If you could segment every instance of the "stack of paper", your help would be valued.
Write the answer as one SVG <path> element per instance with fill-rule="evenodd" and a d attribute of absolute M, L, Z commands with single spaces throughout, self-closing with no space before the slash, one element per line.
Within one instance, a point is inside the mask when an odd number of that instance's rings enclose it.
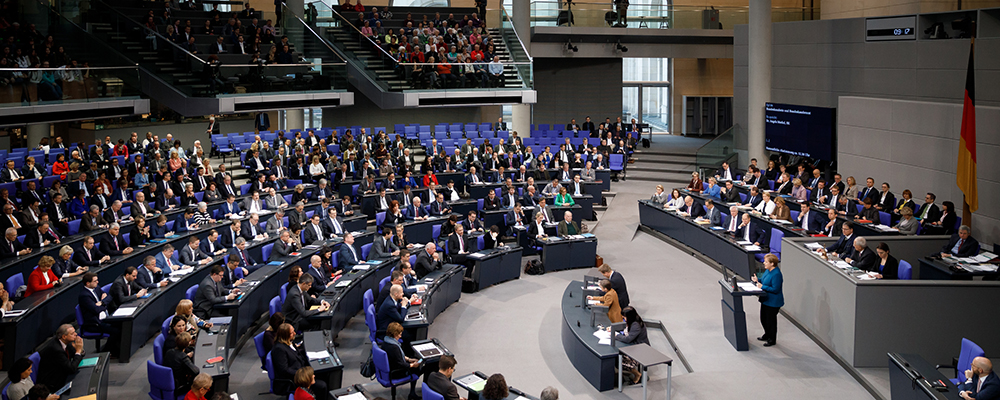
<path fill-rule="evenodd" d="M 352 269 L 353 270 L 365 271 L 369 269 L 369 265 L 365 264 L 356 264 L 358 265 L 354 265 Z"/>
<path fill-rule="evenodd" d="M 743 245 L 750 245 L 753 243 L 749 241 L 740 240 L 736 242 L 738 243 L 736 244 Z"/>
<path fill-rule="evenodd" d="M 485 257 L 485 254 L 481 252 L 477 252 L 475 253 L 469 254 L 469 257 L 473 258 L 478 259 Z"/>
<path fill-rule="evenodd" d="M 363 393 L 357 392 L 349 394 L 335 397 L 338 400 L 367 400 Z"/>
<path fill-rule="evenodd" d="M 761 247 L 756 245 L 745 245 L 744 248 L 745 250 L 750 251 L 760 251 L 761 249 Z"/>
<path fill-rule="evenodd" d="M 310 352 L 308 351 L 306 352 L 308 360 L 316 360 L 325 359 L 331 357 L 331 355 L 328 351 L 324 350 L 322 351 L 314 351 Z"/>
<path fill-rule="evenodd" d="M 996 272 L 998 268 L 998 265 L 986 264 L 961 264 L 962 268 L 968 270 L 972 272 Z"/>
<path fill-rule="evenodd" d="M 817 250 L 825 247 L 816 242 L 812 242 L 810 243 L 806 243 L 805 246 L 806 247 L 811 250 Z"/>
<path fill-rule="evenodd" d="M 181 276 L 189 274 L 193 272 L 195 270 L 192 268 L 187 268 L 183 269 L 176 269 L 171 272 L 170 275 L 175 276 Z"/>
<path fill-rule="evenodd" d="M 834 261 L 834 265 L 842 269 L 851 269 L 852 267 L 851 265 L 846 262 L 841 260 Z"/>
<path fill-rule="evenodd" d="M 131 316 L 137 309 L 137 307 L 121 307 L 116 310 L 113 315 L 114 316 L 118 317 L 123 316 Z"/>
<path fill-rule="evenodd" d="M 759 288 L 752 282 L 738 282 L 737 284 L 739 288 L 743 291 L 750 292 L 758 292 L 763 290 Z"/>
<path fill-rule="evenodd" d="M 599 329 L 594 332 L 594 336 L 598 338 L 599 340 L 598 344 L 607 345 L 611 345 L 611 333 L 606 331 L 603 329 Z"/>
<path fill-rule="evenodd" d="M 974 257 L 975 261 L 981 263 L 989 262 L 991 260 L 997 257 L 995 254 L 988 252 L 983 252 L 978 255 Z"/>

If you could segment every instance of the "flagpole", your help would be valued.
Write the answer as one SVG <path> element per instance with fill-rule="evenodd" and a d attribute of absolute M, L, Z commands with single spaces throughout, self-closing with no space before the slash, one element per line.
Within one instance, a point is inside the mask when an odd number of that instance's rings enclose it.
<path fill-rule="evenodd" d="M 970 210 L 970 207 L 968 203 L 967 196 L 963 195 L 963 208 L 962 225 L 966 225 L 972 228 L 972 214 Z"/>

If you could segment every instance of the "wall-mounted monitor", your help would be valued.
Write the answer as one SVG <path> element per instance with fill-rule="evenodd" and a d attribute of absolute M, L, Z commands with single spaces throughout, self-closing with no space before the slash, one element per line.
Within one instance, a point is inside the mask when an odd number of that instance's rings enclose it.
<path fill-rule="evenodd" d="M 836 108 L 829 108 L 773 103 L 766 103 L 765 112 L 765 146 L 767 150 L 822 160 L 833 161 L 835 141 Z"/>

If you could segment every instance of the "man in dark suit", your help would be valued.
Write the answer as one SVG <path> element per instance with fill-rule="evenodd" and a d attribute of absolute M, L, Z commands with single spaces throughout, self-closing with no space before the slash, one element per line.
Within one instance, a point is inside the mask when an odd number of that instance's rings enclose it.
<path fill-rule="evenodd" d="M 141 191 L 135 194 L 135 200 L 131 206 L 130 213 L 134 219 L 135 218 L 141 216 L 142 216 L 148 219 L 156 212 L 145 200 L 145 194 Z"/>
<path fill-rule="evenodd" d="M 331 285 L 335 283 L 323 270 L 322 259 L 319 255 L 313 255 L 310 259 L 310 264 L 305 273 L 312 275 L 314 279 L 311 286 L 308 290 L 309 294 L 319 296 Z"/>
<path fill-rule="evenodd" d="M 391 240 L 393 229 L 383 229 L 382 236 L 374 240 L 368 259 L 371 260 L 387 260 L 395 256 L 399 255 L 400 250 L 398 246 L 394 243 Z"/>
<path fill-rule="evenodd" d="M 768 248 L 769 244 L 768 237 L 766 230 L 759 226 L 759 224 L 752 223 L 749 212 L 742 214 L 742 221 L 736 232 L 736 240 L 748 241 L 757 246 L 760 246 L 762 252 L 769 252 Z"/>
<path fill-rule="evenodd" d="M 853 230 L 853 223 L 849 221 L 845 221 L 842 226 L 841 231 L 841 235 L 837 242 L 827 247 L 825 251 L 834 257 L 846 258 L 846 257 L 850 256 L 853 251 L 852 247 L 856 237 Z"/>
<path fill-rule="evenodd" d="M 872 203 L 875 204 L 879 203 L 880 194 L 877 188 L 874 187 L 874 179 L 869 176 L 866 180 L 866 186 L 858 191 L 858 197 L 857 202 L 863 202 L 867 198 L 872 199 Z"/>
<path fill-rule="evenodd" d="M 93 237 L 86 237 L 81 248 L 73 254 L 73 260 L 77 265 L 90 267 L 92 269 L 102 263 L 110 260 L 110 256 L 103 255 L 95 245 L 95 241 Z"/>
<path fill-rule="evenodd" d="M 958 386 L 960 397 L 965 400 L 993 400 L 1000 399 L 1000 380 L 996 374 L 992 371 L 992 363 L 987 357 L 977 357 L 973 359 L 969 370 L 964 371 L 966 378 L 965 382 Z"/>
<path fill-rule="evenodd" d="M 755 207 L 762 201 L 762 197 L 758 188 L 756 187 L 750 187 L 750 193 L 747 197 L 745 205 L 751 207 Z"/>
<path fill-rule="evenodd" d="M 120 228 L 118 224 L 111 224 L 108 229 L 108 231 L 101 240 L 100 245 L 100 249 L 102 253 L 112 256 L 126 255 L 132 253 L 133 250 L 120 234 Z"/>
<path fill-rule="evenodd" d="M 846 217 L 848 219 L 853 219 L 858 213 L 856 204 L 853 199 L 848 198 L 848 196 L 840 196 L 838 202 L 837 206 L 835 207 L 839 215 Z"/>
<path fill-rule="evenodd" d="M 913 215 L 919 218 L 923 221 L 938 221 L 941 217 L 941 211 L 935 203 L 936 197 L 933 193 L 927 193 L 925 196 L 925 203 L 921 207 L 918 215 Z"/>
<path fill-rule="evenodd" d="M 330 307 L 329 303 L 306 294 L 313 283 L 314 277 L 308 273 L 304 273 L 299 277 L 298 284 L 293 286 L 289 286 L 285 301 L 282 307 L 282 312 L 285 316 L 285 321 L 290 324 L 298 330 L 301 330 L 306 323 L 305 318 L 321 312 L 325 312 Z M 319 305 L 319 309 L 311 310 L 310 308 L 315 305 Z"/>
<path fill-rule="evenodd" d="M 209 275 L 201 281 L 197 290 L 194 300 L 194 312 L 200 319 L 208 319 L 214 316 L 221 316 L 221 313 L 214 311 L 213 305 L 233 300 L 239 295 L 240 289 L 226 290 L 220 283 L 224 274 L 224 267 L 220 265 L 216 265 L 212 267 Z"/>
<path fill-rule="evenodd" d="M 137 268 L 137 277 L 135 281 L 141 288 L 152 289 L 165 286 L 170 282 L 165 279 L 165 274 L 163 274 L 163 270 L 156 266 L 157 262 L 156 258 L 153 256 L 146 256 L 143 261 L 143 264 Z"/>
<path fill-rule="evenodd" d="M 573 219 L 573 214 L 569 211 L 564 211 L 564 219 L 558 223 L 557 232 L 558 236 L 564 236 L 580 234 L 581 231 L 579 226 Z"/>
<path fill-rule="evenodd" d="M 303 245 L 310 245 L 323 240 L 326 238 L 325 232 L 320 222 L 320 216 L 318 213 L 314 213 L 309 224 L 303 227 L 304 236 Z"/>
<path fill-rule="evenodd" d="M 706 210 L 703 218 L 710 221 L 711 226 L 721 226 L 721 211 L 715 207 L 714 203 L 711 199 L 705 200 L 705 208 Z"/>
<path fill-rule="evenodd" d="M 971 228 L 965 224 L 959 227 L 958 233 L 952 235 L 948 243 L 942 248 L 941 257 L 972 257 L 978 254 L 980 246 L 977 240 L 971 237 Z"/>
<path fill-rule="evenodd" d="M 445 355 L 440 357 L 438 364 L 438 370 L 428 375 L 425 382 L 430 389 L 439 394 L 446 400 L 460 400 L 456 385 L 450 381 L 455 369 L 456 362 L 453 356 Z"/>
<path fill-rule="evenodd" d="M 72 218 L 66 210 L 65 206 L 62 202 L 63 198 L 62 194 L 55 194 L 52 198 L 46 209 L 51 221 L 60 233 L 64 235 L 68 235 L 68 223 Z"/>
<path fill-rule="evenodd" d="M 409 304 L 409 299 L 405 298 L 402 286 L 393 284 L 390 288 L 390 297 L 386 299 L 377 307 L 376 324 L 376 337 L 385 336 L 386 329 L 391 322 L 396 322 L 401 324 L 405 321 L 406 309 Z"/>
<path fill-rule="evenodd" d="M 296 251 L 296 244 L 291 239 L 291 233 L 287 230 L 285 230 L 280 233 L 279 240 L 275 243 L 268 260 L 270 262 L 287 256 L 291 253 Z"/>
<path fill-rule="evenodd" d="M 224 229 L 219 238 L 219 244 L 224 248 L 231 248 L 235 246 L 236 240 L 241 238 L 241 225 L 237 222 L 231 223 L 229 229 Z"/>
<path fill-rule="evenodd" d="M 103 333 L 110 334 L 103 350 L 109 352 L 114 356 L 118 355 L 120 335 L 120 330 L 107 323 L 101 321 L 108 316 L 107 307 L 108 294 L 104 293 L 99 286 L 98 276 L 96 274 L 87 272 L 83 277 L 85 287 L 78 296 L 78 303 L 82 317 L 82 329 L 92 333 Z"/>
<path fill-rule="evenodd" d="M 442 193 L 437 193 L 435 200 L 430 203 L 430 216 L 438 216 L 447 215 L 451 213 L 451 208 L 447 204 Z"/>
<path fill-rule="evenodd" d="M 133 266 L 128 266 L 125 270 L 124 274 L 120 277 L 115 279 L 110 289 L 110 294 L 111 298 L 106 309 L 112 313 L 124 304 L 146 295 L 147 290 L 141 287 L 136 281 L 138 274 L 137 268 Z"/>
<path fill-rule="evenodd" d="M 191 236 L 188 240 L 188 245 L 182 247 L 179 252 L 180 263 L 185 265 L 194 266 L 206 264 L 211 262 L 212 256 L 202 251 L 200 247 L 200 240 L 195 236 Z"/>
<path fill-rule="evenodd" d="M 430 273 L 441 268 L 442 264 L 438 255 L 436 252 L 436 246 L 432 241 L 425 246 L 424 250 L 420 251 L 417 255 L 414 269 L 417 274 L 417 278 L 421 279 Z"/>
<path fill-rule="evenodd" d="M 705 211 L 700 202 L 696 202 L 692 196 L 686 196 L 684 200 L 685 202 L 684 206 L 680 207 L 679 211 L 688 214 L 689 217 L 693 219 L 704 216 L 705 215 Z"/>
<path fill-rule="evenodd" d="M 612 270 L 609 264 L 602 264 L 597 270 L 611 282 L 612 288 L 617 292 L 619 303 L 621 307 L 627 307 L 629 304 L 629 298 L 626 284 L 622 275 L 616 271 Z"/>
<path fill-rule="evenodd" d="M 429 219 L 429 215 L 422 205 L 421 200 L 419 196 L 415 196 L 413 199 L 413 203 L 409 205 L 406 209 L 406 216 L 407 220 L 414 220 L 419 221 Z"/>
<path fill-rule="evenodd" d="M 49 227 L 49 222 L 45 221 L 41 221 L 36 229 L 32 229 L 26 233 L 24 241 L 25 246 L 32 249 L 38 249 L 53 244 L 59 244 L 59 238 L 55 235 L 54 235 Z"/>
<path fill-rule="evenodd" d="M 359 264 L 362 262 L 359 251 L 353 247 L 355 240 L 353 234 L 349 233 L 345 233 L 344 240 L 337 254 L 338 264 L 342 269 L 347 270 L 355 265 Z"/>
<path fill-rule="evenodd" d="M 258 132 L 265 131 L 269 130 L 270 124 L 269 117 L 268 113 L 264 112 L 260 112 L 255 118 L 255 128 Z"/>
<path fill-rule="evenodd" d="M 246 249 L 247 245 L 247 241 L 243 238 L 237 238 L 234 247 L 230 249 L 228 254 L 229 260 L 235 260 L 239 261 L 239 266 L 245 269 L 248 274 L 253 272 L 260 267 L 256 260 L 252 258 Z"/>
<path fill-rule="evenodd" d="M 853 253 L 843 259 L 854 267 L 864 271 L 879 272 L 879 267 L 878 258 L 874 251 L 868 248 L 866 239 L 862 237 L 856 237 L 853 242 Z"/>
<path fill-rule="evenodd" d="M 464 227 L 461 225 L 456 225 L 454 233 L 448 236 L 446 246 L 446 251 L 450 258 L 452 263 L 465 265 L 471 268 L 470 260 L 467 256 L 470 252 L 470 248 L 466 243 L 464 233 Z"/>
<path fill-rule="evenodd" d="M 83 339 L 77 335 L 75 328 L 69 324 L 64 324 L 59 326 L 52 340 L 47 341 L 39 350 L 40 358 L 37 375 L 38 379 L 36 383 L 45 385 L 52 392 L 57 391 L 64 386 L 69 376 L 75 374 L 84 355 L 83 344 Z"/>

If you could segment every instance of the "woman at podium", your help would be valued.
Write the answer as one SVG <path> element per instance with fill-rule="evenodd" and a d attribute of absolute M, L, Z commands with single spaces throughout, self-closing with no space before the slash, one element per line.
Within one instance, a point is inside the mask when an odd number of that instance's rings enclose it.
<path fill-rule="evenodd" d="M 779 260 L 777 256 L 773 254 L 767 254 L 764 259 L 764 266 L 766 270 L 759 279 L 754 274 L 751 278 L 758 288 L 762 289 L 764 294 L 759 297 L 761 304 L 760 319 L 765 333 L 758 340 L 763 341 L 766 348 L 775 345 L 776 341 L 777 317 L 778 313 L 784 302 L 782 292 L 782 284 L 783 280 L 781 272 L 778 266 Z"/>

